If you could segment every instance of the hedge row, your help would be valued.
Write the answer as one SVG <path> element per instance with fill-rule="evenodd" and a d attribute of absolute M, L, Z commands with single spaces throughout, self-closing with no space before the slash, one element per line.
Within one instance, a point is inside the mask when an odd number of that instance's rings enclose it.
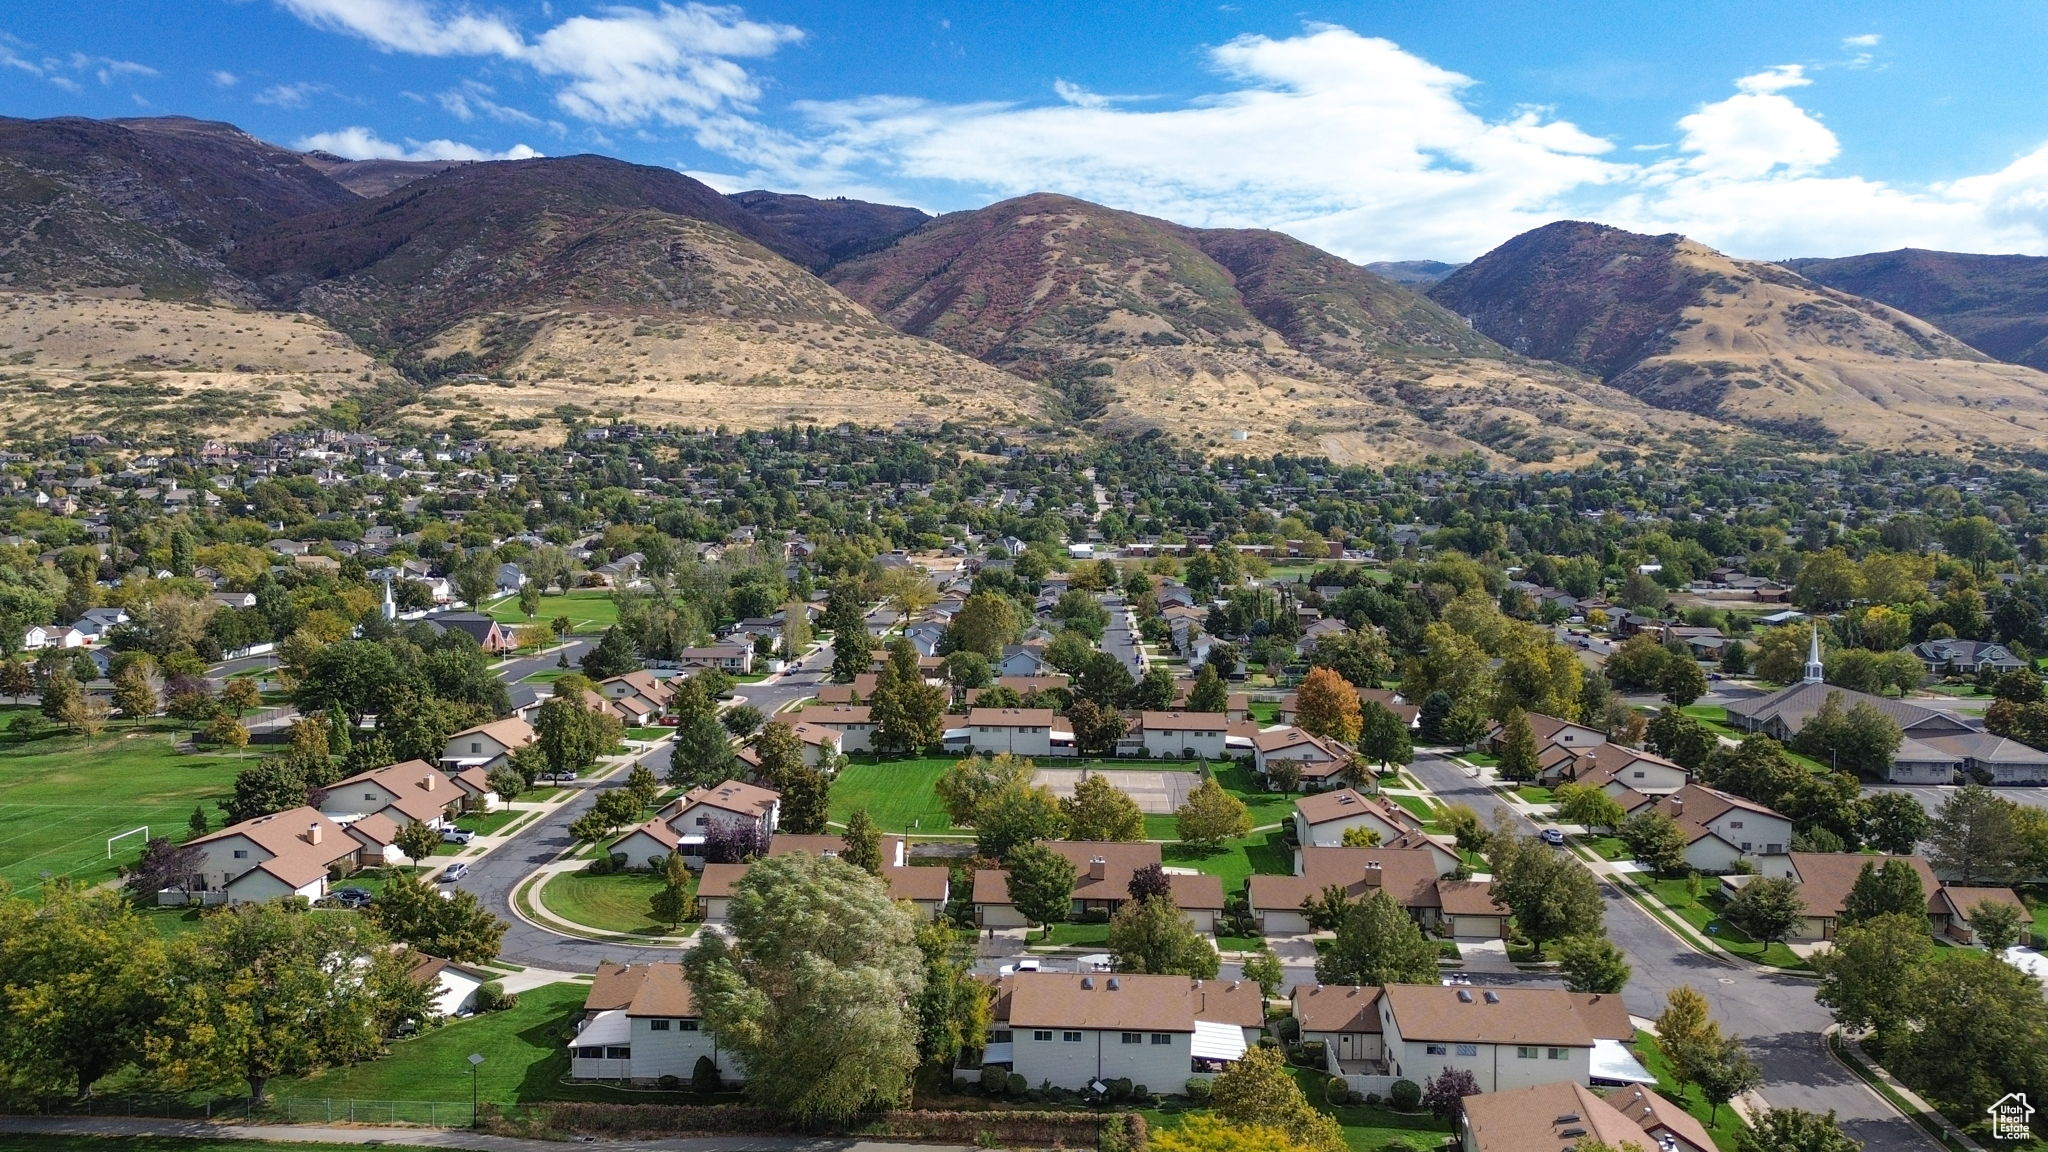
<path fill-rule="evenodd" d="M 844 1127 L 845 1134 L 1015 1147 L 1103 1148 L 1112 1152 L 1136 1152 L 1146 1147 L 1146 1126 L 1142 1116 L 1121 1113 L 1101 1115 L 1070 1112 L 989 1110 L 981 1111 L 898 1110 L 886 1112 Z M 624 1138 L 795 1132 L 819 1134 L 816 1128 L 804 1128 L 782 1113 L 745 1105 L 683 1106 L 587 1102 L 550 1102 L 528 1105 L 487 1116 L 491 1128 L 511 1135 L 591 1135 Z"/>

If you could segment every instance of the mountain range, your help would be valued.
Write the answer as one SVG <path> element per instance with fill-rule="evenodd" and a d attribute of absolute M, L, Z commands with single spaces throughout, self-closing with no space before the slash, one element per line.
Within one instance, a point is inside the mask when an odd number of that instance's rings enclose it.
<path fill-rule="evenodd" d="M 1311 452 L 1368 464 L 1473 450 L 1502 465 L 1570 465 L 1619 454 L 1726 451 L 1751 438 L 1966 453 L 2033 450 L 2048 422 L 2048 259 L 1909 252 L 1779 265 L 1734 260 L 1688 240 L 1565 221 L 1532 231 L 1465 266 L 1418 260 L 1361 267 L 1275 231 L 1194 228 L 1057 195 L 1036 194 L 934 218 L 915 208 L 760 191 L 723 195 L 682 173 L 591 156 L 472 163 L 365 160 L 279 148 L 217 122 L 170 118 L 0 120 L 0 357 L 0 432 L 22 438 L 86 429 L 141 434 L 261 431 L 351 398 L 379 419 L 466 423 L 510 438 L 544 437 L 566 413 L 733 428 L 805 421 L 915 427 L 949 421 L 1031 437 L 1161 434 L 1216 451 Z"/>

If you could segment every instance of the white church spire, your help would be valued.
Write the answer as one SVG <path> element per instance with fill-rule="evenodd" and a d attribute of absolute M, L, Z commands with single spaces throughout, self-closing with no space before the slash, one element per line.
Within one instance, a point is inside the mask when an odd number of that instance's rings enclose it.
<path fill-rule="evenodd" d="M 1803 683 L 1816 684 L 1824 682 L 1824 666 L 1816 621 L 1812 625 L 1809 656 L 1804 668 Z"/>

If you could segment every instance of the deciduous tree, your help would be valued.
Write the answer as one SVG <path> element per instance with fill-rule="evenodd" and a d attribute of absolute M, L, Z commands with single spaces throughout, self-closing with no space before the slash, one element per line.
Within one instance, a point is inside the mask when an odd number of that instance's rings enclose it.
<path fill-rule="evenodd" d="M 1170 895 L 1153 899 L 1126 901 L 1111 918 L 1107 944 L 1119 972 L 1181 975 L 1201 979 L 1214 979 L 1219 969 L 1220 959 L 1215 948 L 1191 926 Z"/>
<path fill-rule="evenodd" d="M 1242 801 L 1226 792 L 1214 778 L 1205 779 L 1189 792 L 1187 801 L 1175 811 L 1177 836 L 1181 842 L 1206 851 L 1218 850 L 1225 841 L 1248 835 L 1251 829 L 1249 810 Z"/>
<path fill-rule="evenodd" d="M 1090 773 L 1076 784 L 1073 796 L 1060 800 L 1060 809 L 1068 824 L 1068 836 L 1081 841 L 1137 841 L 1145 838 L 1144 814 L 1130 797 L 1101 774 Z"/>
<path fill-rule="evenodd" d="M 1355 688 L 1330 668 L 1318 667 L 1311 669 L 1296 691 L 1296 724 L 1305 731 L 1351 744 L 1358 740 L 1362 722 L 1361 702 Z"/>
<path fill-rule="evenodd" d="M 1893 915 L 1876 917 L 1839 928 L 1829 948 L 1816 952 L 1811 962 L 1822 978 L 1816 999 L 1832 1010 L 1835 1020 L 1849 1029 L 1874 1029 L 1885 1041 L 1895 1037 L 1908 1018 L 1907 989 L 1911 972 L 1929 956 L 1933 947 L 1925 917 Z"/>
<path fill-rule="evenodd" d="M 1327 984 L 1374 986 L 1391 983 L 1435 983 L 1437 970 L 1437 949 L 1424 936 L 1412 917 L 1386 892 L 1378 890 L 1346 907 L 1330 948 L 1316 959 L 1317 981 Z"/>
<path fill-rule="evenodd" d="M 1076 871 L 1071 860 L 1050 848 L 1035 842 L 1016 846 L 1006 858 L 1008 892 L 1013 905 L 1028 922 L 1046 927 L 1066 920 L 1071 910 Z"/>
<path fill-rule="evenodd" d="M 1555 955 L 1565 976 L 1567 988 L 1573 992 L 1615 994 L 1621 992 L 1632 972 L 1624 954 L 1604 936 L 1588 934 L 1565 938 L 1558 944 Z"/>
<path fill-rule="evenodd" d="M 428 954 L 462 963 L 481 963 L 496 959 L 507 924 L 488 910 L 471 891 L 453 889 L 444 894 L 434 884 L 411 874 L 401 874 L 388 881 L 366 914 L 385 935 Z"/>
<path fill-rule="evenodd" d="M 1311 1152 L 1344 1152 L 1347 1146 L 1337 1120 L 1313 1107 L 1288 1071 L 1278 1048 L 1252 1048 L 1213 1081 L 1212 1108 L 1215 1114 L 1230 1124 L 1268 1127 L 1283 1131 L 1292 1142 Z"/>

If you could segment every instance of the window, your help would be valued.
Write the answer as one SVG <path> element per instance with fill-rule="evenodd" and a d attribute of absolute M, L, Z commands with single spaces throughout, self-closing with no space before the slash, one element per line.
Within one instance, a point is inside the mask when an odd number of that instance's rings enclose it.
<path fill-rule="evenodd" d="M 1035 1030 L 1033 1033 L 1033 1040 L 1039 1042 L 1050 1042 L 1053 1038 L 1053 1033 L 1049 1030 Z"/>
<path fill-rule="evenodd" d="M 363 794 L 363 799 L 370 801 L 376 800 L 377 796 L 375 792 L 366 790 Z"/>
<path fill-rule="evenodd" d="M 1173 1043 L 1174 1036 L 1169 1033 L 1155 1033 L 1150 1033 L 1150 1044 L 1157 1046 L 1169 1045 Z"/>
<path fill-rule="evenodd" d="M 480 754 L 481 750 L 481 746 L 480 742 L 472 742 L 470 745 L 470 752 L 473 754 Z"/>
<path fill-rule="evenodd" d="M 1546 1057 L 1550 1060 L 1564 1060 L 1568 1058 L 1569 1054 L 1568 1049 L 1560 1047 L 1549 1047 L 1546 1051 Z"/>
<path fill-rule="evenodd" d="M 1131 1045 L 1143 1043 L 1144 1039 L 1144 1034 L 1137 1032 L 1123 1032 L 1120 1039 L 1122 1044 Z"/>
<path fill-rule="evenodd" d="M 574 1050 L 575 1057 L 581 1059 L 603 1059 L 604 1048 L 597 1046 L 588 1046 L 586 1047 L 579 1047 Z"/>
<path fill-rule="evenodd" d="M 1642 779 L 1645 777 L 1645 773 L 1641 770 L 1637 770 L 1632 773 L 1633 778 L 1638 779 Z"/>
<path fill-rule="evenodd" d="M 670 1030 L 670 1021 L 665 1019 L 656 1019 L 649 1022 L 650 1031 L 663 1032 Z"/>
<path fill-rule="evenodd" d="M 708 823 L 708 816 L 700 815 L 696 817 L 694 822 L 696 827 L 705 827 Z"/>
<path fill-rule="evenodd" d="M 1068 1030 L 1062 1032 L 1061 1036 L 1062 1042 L 1071 1043 L 1079 1043 L 1082 1039 L 1082 1033 L 1079 1031 Z"/>
<path fill-rule="evenodd" d="M 1455 1046 L 1456 1055 L 1463 1057 L 1472 1057 L 1477 1055 L 1477 1045 L 1472 1043 L 1460 1043 Z"/>
<path fill-rule="evenodd" d="M 1741 821 L 1730 821 L 1729 827 L 1732 829 L 1742 829 L 1745 824 Z"/>
<path fill-rule="evenodd" d="M 1448 1054 L 1448 1049 L 1446 1045 L 1439 1043 L 1430 1043 L 1425 1045 L 1425 1055 L 1440 1056 Z"/>
<path fill-rule="evenodd" d="M 248 850 L 237 849 L 232 852 L 233 859 L 245 859 L 248 855 Z"/>
<path fill-rule="evenodd" d="M 631 1059 L 630 1046 L 607 1046 L 605 1050 L 605 1058 L 618 1060 Z"/>
<path fill-rule="evenodd" d="M 1014 1043 L 1014 1031 L 1007 1029 L 997 1029 L 992 1030 L 990 1042 L 994 1044 L 1003 1044 Z"/>
<path fill-rule="evenodd" d="M 699 1030 L 700 1026 L 700 1022 L 695 1019 L 682 1019 L 675 1022 L 678 1031 L 689 1032 L 695 1032 Z"/>
<path fill-rule="evenodd" d="M 1516 1056 L 1521 1059 L 1534 1059 L 1538 1057 L 1538 1049 L 1533 1046 L 1518 1046 Z"/>

